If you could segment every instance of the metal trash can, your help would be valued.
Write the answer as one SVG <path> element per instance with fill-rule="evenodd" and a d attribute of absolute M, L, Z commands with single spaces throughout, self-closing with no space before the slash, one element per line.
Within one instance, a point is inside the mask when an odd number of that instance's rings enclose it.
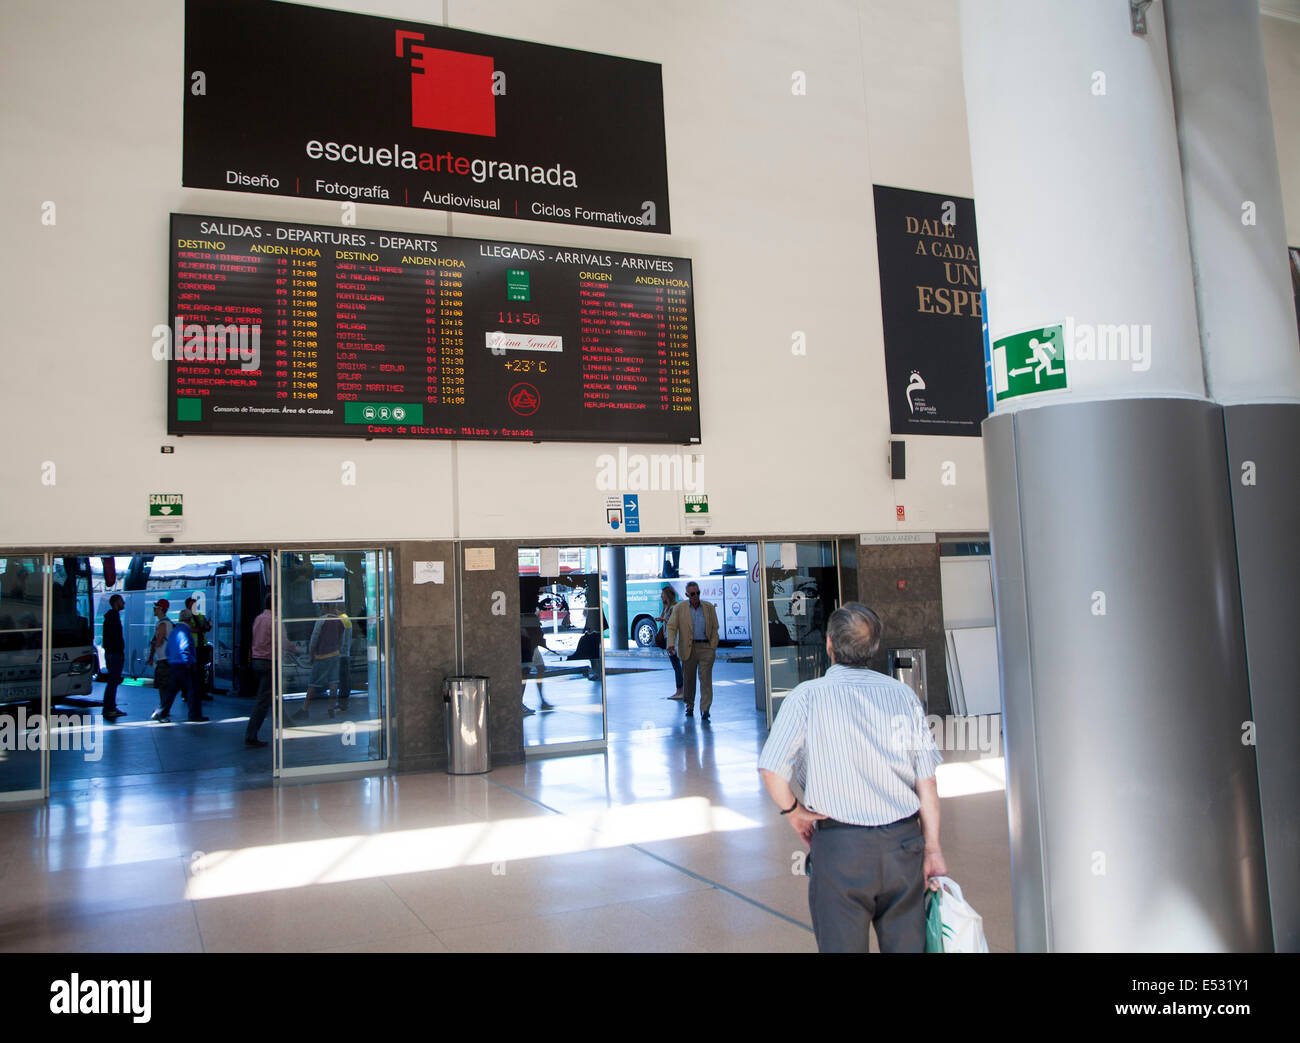
<path fill-rule="evenodd" d="M 444 682 L 444 693 L 447 745 L 447 773 L 452 774 L 477 774 L 491 771 L 488 704 L 488 677 L 480 675 L 447 677 Z"/>
<path fill-rule="evenodd" d="M 920 648 L 897 648 L 888 650 L 888 671 L 891 676 L 909 686 L 918 697 L 924 710 L 928 715 L 928 698 L 925 650 Z"/>

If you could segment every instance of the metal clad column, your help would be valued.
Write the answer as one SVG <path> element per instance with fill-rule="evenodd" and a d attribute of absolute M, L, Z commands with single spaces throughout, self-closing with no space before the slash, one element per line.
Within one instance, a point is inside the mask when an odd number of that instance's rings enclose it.
<path fill-rule="evenodd" d="M 1212 397 L 1222 404 L 1228 449 L 1227 480 L 1232 492 L 1274 942 L 1278 951 L 1300 951 L 1300 817 L 1294 812 L 1300 782 L 1300 551 L 1296 541 L 1300 528 L 1300 355 L 1287 260 L 1281 189 L 1257 7 L 1251 0 L 1165 0 L 1166 28 L 1207 385 Z"/>
<path fill-rule="evenodd" d="M 963 60 L 990 340 L 1016 381 L 984 427 L 1003 691 L 1017 947 L 1022 950 L 1250 950 L 1270 947 L 1254 750 L 1240 743 L 1240 723 L 1249 712 L 1221 412 L 1205 398 L 1172 100 L 1159 7 L 1148 9 L 1149 36 L 1132 35 L 1127 2 L 962 0 Z"/>

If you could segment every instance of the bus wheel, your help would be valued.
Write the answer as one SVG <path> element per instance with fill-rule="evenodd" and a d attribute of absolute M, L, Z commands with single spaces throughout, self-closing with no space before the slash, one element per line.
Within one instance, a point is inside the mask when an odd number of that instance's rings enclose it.
<path fill-rule="evenodd" d="M 654 647 L 654 640 L 658 629 L 656 621 L 651 617 L 647 616 L 637 617 L 633 625 L 633 637 L 637 646 L 641 648 Z"/>

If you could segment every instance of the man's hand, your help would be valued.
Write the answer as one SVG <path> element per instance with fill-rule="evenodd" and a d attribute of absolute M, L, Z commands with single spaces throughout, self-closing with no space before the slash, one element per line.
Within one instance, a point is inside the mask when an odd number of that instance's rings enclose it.
<path fill-rule="evenodd" d="M 817 821 L 828 817 L 810 811 L 797 801 L 791 787 L 786 779 L 766 769 L 760 769 L 760 775 L 765 787 L 776 806 L 780 808 L 792 827 L 798 834 L 805 844 L 809 845 Z M 783 810 L 792 805 L 794 809 L 787 813 Z"/>
<path fill-rule="evenodd" d="M 926 879 L 928 888 L 936 891 L 940 889 L 939 885 L 933 878 L 948 875 L 946 865 L 941 850 L 937 847 L 932 849 L 928 847 L 924 851 L 923 874 Z"/>
<path fill-rule="evenodd" d="M 822 814 L 814 813 L 807 809 L 800 803 L 795 809 L 785 816 L 803 841 L 805 845 L 810 845 L 810 841 L 814 831 L 816 822 L 829 817 Z"/>

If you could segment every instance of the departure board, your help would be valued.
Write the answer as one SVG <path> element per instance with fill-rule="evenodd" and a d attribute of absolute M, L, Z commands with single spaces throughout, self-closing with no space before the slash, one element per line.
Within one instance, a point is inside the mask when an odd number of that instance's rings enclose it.
<path fill-rule="evenodd" d="M 693 444 L 700 441 L 691 261 L 682 258 L 408 233 L 173 214 L 171 218 L 168 433 L 178 434 L 586 441 Z"/>

